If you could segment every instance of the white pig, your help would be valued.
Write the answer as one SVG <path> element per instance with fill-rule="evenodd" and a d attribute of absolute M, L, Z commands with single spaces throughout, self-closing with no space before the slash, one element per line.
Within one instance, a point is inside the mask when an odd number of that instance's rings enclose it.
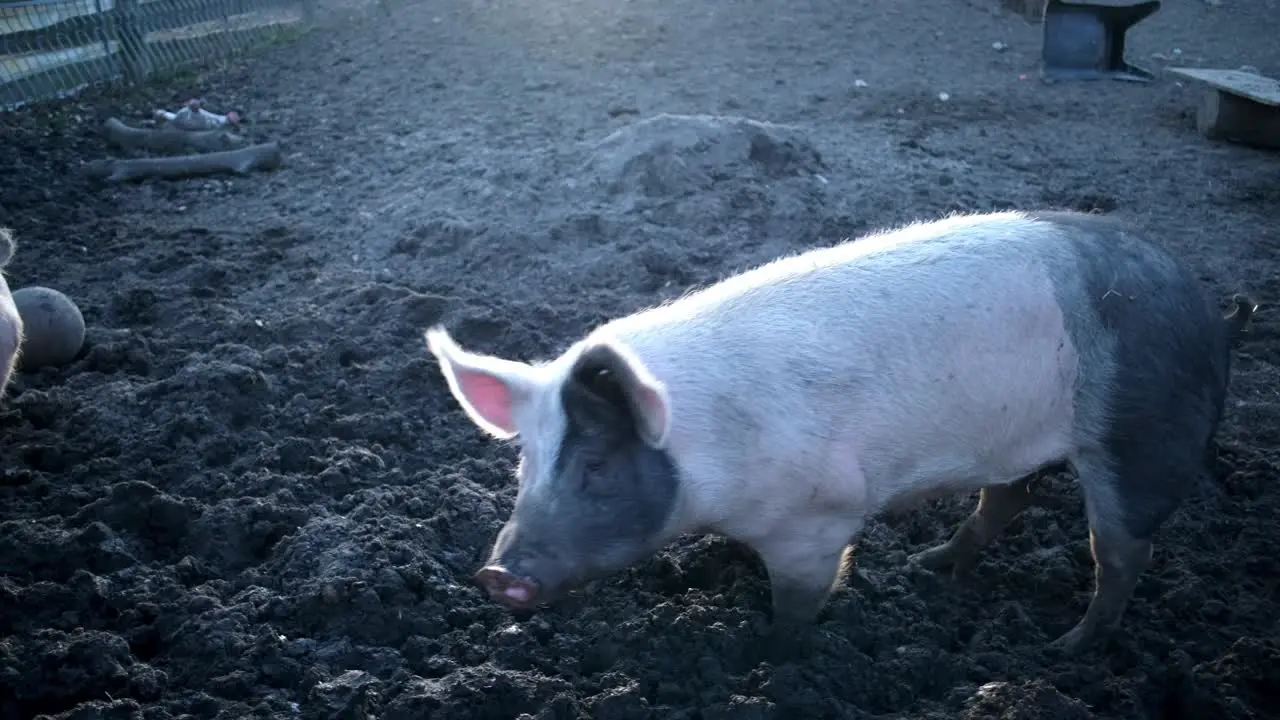
<path fill-rule="evenodd" d="M 815 619 L 842 572 L 845 550 L 871 516 L 937 495 L 982 489 L 977 508 L 949 541 L 911 557 L 923 567 L 961 574 L 1032 498 L 1027 483 L 1040 469 L 1066 464 L 1082 486 L 1097 572 L 1095 592 L 1082 620 L 1053 644 L 1073 654 L 1108 636 L 1119 623 L 1139 577 L 1151 560 L 1152 536 L 1200 476 L 1223 409 L 1230 367 L 1230 342 L 1246 325 L 1256 306 L 1241 295 L 1225 319 L 1188 271 L 1123 225 L 1099 216 L 1069 213 L 1002 212 L 919 223 L 775 261 L 682 298 L 602 325 L 550 362 L 532 364 L 465 351 L 438 325 L 425 336 L 452 393 L 475 424 L 495 438 L 517 438 L 520 452 L 516 506 L 476 579 L 495 601 L 517 610 L 548 603 L 585 581 L 622 569 L 689 532 L 715 532 L 742 542 L 759 552 L 770 577 L 775 632 L 794 633 Z"/>
<path fill-rule="evenodd" d="M 24 333 L 24 325 L 11 296 L 11 291 L 1 271 L 0 273 L 0 394 L 7 388 L 13 373 L 21 347 Z M 0 228 L 0 269 L 4 268 L 12 258 L 16 245 L 11 231 L 5 228 Z"/>

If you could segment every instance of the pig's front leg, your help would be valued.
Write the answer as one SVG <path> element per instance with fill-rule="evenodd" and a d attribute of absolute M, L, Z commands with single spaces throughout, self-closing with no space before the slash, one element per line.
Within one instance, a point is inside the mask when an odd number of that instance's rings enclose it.
<path fill-rule="evenodd" d="M 772 598 L 772 623 L 769 639 L 774 655 L 788 659 L 805 653 L 814 623 L 840 576 L 848 543 L 859 529 L 846 519 L 836 522 L 820 518 L 808 518 L 776 533 L 757 548 L 768 572 Z"/>

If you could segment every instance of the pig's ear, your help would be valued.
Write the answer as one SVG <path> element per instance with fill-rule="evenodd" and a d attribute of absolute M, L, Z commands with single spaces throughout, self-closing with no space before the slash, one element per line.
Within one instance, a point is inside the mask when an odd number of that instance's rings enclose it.
<path fill-rule="evenodd" d="M 459 347 L 441 326 L 434 326 L 425 333 L 428 347 L 437 359 L 451 391 L 472 421 L 484 431 L 498 438 L 507 439 L 514 437 L 517 431 L 514 421 L 515 408 L 528 397 L 532 382 L 530 367 L 522 363 L 468 352 Z"/>
<path fill-rule="evenodd" d="M 635 422 L 638 433 L 645 443 L 656 448 L 663 448 L 668 437 L 671 421 L 670 403 L 665 386 L 653 376 L 647 367 L 624 344 L 606 341 L 586 347 L 576 361 L 570 375 L 589 387 L 602 382 L 617 388 Z"/>

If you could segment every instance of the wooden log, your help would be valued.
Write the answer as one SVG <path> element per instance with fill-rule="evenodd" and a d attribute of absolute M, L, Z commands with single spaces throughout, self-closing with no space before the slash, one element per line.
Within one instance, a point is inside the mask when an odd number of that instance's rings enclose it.
<path fill-rule="evenodd" d="M 111 117 L 104 124 L 104 134 L 110 143 L 125 150 L 134 151 L 142 150 L 173 155 L 214 152 L 244 147 L 248 143 L 244 138 L 225 130 L 189 131 L 173 128 L 148 129 L 128 126 L 117 118 Z"/>
<path fill-rule="evenodd" d="M 1211 88 L 1206 91 L 1197 110 L 1197 128 L 1205 137 L 1230 141 L 1259 148 L 1280 149 L 1280 107 L 1265 104 L 1222 90 Z"/>
<path fill-rule="evenodd" d="M 152 178 L 161 179 L 178 179 L 223 174 L 244 175 L 254 171 L 267 171 L 277 169 L 282 163 L 282 153 L 277 143 L 271 142 L 232 150 L 202 154 L 157 158 L 115 159 L 101 160 L 88 164 L 85 169 L 89 176 L 112 182 L 138 181 Z"/>

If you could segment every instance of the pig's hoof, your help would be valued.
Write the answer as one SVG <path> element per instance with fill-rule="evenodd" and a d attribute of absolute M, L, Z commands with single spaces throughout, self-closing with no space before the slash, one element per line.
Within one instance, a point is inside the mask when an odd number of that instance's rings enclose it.
<path fill-rule="evenodd" d="M 954 554 L 949 544 L 944 544 L 908 556 L 908 562 L 912 564 L 933 572 L 938 572 L 951 569 L 955 564 Z"/>
<path fill-rule="evenodd" d="M 945 574 L 952 580 L 959 580 L 969 573 L 976 563 L 976 556 L 964 548 L 957 548 L 951 543 L 946 543 L 909 556 L 908 561 L 916 566 L 934 573 Z"/>
<path fill-rule="evenodd" d="M 1081 625 L 1077 626 L 1049 644 L 1049 648 L 1056 650 L 1068 656 L 1078 656 L 1091 649 L 1093 644 L 1092 639 Z"/>

